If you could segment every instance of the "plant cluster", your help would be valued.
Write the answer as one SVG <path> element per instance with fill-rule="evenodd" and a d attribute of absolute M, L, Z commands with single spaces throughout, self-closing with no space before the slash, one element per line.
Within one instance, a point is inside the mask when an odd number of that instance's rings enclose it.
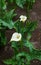
<path fill-rule="evenodd" d="M 14 28 L 17 31 L 13 33 L 10 41 L 11 46 L 14 49 L 14 56 L 11 59 L 7 59 L 4 61 L 4 63 L 8 64 L 8 65 L 11 64 L 11 65 L 30 65 L 30 61 L 34 59 L 38 59 L 38 60 L 41 60 L 41 50 L 38 50 L 34 48 L 33 43 L 32 42 L 30 42 L 31 36 L 32 36 L 32 32 L 35 30 L 37 23 L 36 21 L 33 21 L 33 22 L 32 21 L 28 21 L 26 20 L 27 18 L 26 16 L 21 15 L 19 18 L 21 18 L 14 23 Z M 29 50 L 29 52 L 28 51 L 25 51 L 23 50 L 23 47 L 24 49 L 27 48 Z M 26 47 L 24 48 L 24 47 Z"/>
<path fill-rule="evenodd" d="M 41 60 L 41 50 L 37 50 L 37 49 L 36 50 L 32 42 L 30 42 L 30 40 L 32 36 L 32 32 L 36 29 L 37 26 L 37 21 L 31 21 L 28 19 L 28 16 L 22 15 L 22 13 L 18 19 L 18 20 L 16 20 L 14 23 L 13 19 L 12 19 L 14 16 L 16 16 L 15 12 L 14 12 L 14 9 L 11 8 L 9 11 L 7 7 L 7 4 L 9 4 L 9 3 L 15 3 L 16 5 L 15 5 L 16 7 L 19 6 L 19 7 L 23 8 L 23 7 L 27 7 L 27 11 L 30 11 L 30 10 L 35 2 L 35 0 L 0 0 L 0 38 L 1 38 L 0 48 L 1 46 L 6 45 L 6 37 L 5 37 L 5 33 L 7 29 L 15 29 L 17 31 L 13 33 L 9 43 L 10 42 L 12 49 L 14 49 L 14 56 L 13 55 L 11 59 L 7 59 L 3 61 L 4 63 L 8 65 L 30 65 L 30 61 L 34 59 L 38 59 Z M 23 50 L 23 47 L 24 49 L 27 48 L 29 51 L 25 51 Z M 12 9 L 12 10 L 11 9 Z"/>
<path fill-rule="evenodd" d="M 14 3 L 18 6 L 22 8 L 23 8 L 26 4 L 27 8 L 31 9 L 33 5 L 35 2 L 35 0 L 10 0 L 7 2 L 11 3 L 15 2 Z"/>
<path fill-rule="evenodd" d="M 12 18 L 17 15 L 14 13 L 14 9 L 13 9 L 9 11 L 8 12 L 5 0 L 0 0 L 0 36 L 1 40 L 0 43 L 1 41 L 0 46 L 1 46 L 6 44 L 6 40 L 5 33 L 7 29 L 12 29 L 14 25 Z"/>

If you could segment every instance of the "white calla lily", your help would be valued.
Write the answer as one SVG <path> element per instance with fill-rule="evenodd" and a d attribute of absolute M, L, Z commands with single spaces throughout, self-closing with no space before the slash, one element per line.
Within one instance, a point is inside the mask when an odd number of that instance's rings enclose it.
<path fill-rule="evenodd" d="M 23 15 L 20 16 L 20 21 L 25 22 L 27 19 L 27 17 Z"/>
<path fill-rule="evenodd" d="M 23 36 L 19 33 L 15 32 L 15 34 L 14 32 L 11 38 L 10 42 L 13 41 L 20 41 L 22 37 Z"/>

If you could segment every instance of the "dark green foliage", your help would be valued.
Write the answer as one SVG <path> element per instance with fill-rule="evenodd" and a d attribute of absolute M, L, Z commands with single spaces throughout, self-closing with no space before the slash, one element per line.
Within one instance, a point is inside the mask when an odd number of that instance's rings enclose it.
<path fill-rule="evenodd" d="M 0 47 L 6 45 L 6 39 L 5 34 L 5 30 L 1 29 L 3 30 L 0 30 Z"/>
<path fill-rule="evenodd" d="M 14 9 L 10 8 L 8 11 L 8 6 L 7 8 L 8 4 L 15 3 L 16 8 L 18 6 L 22 8 L 26 7 L 27 11 L 27 14 L 30 10 L 31 8 L 32 10 L 33 5 L 35 2 L 35 0 L 0 0 L 0 38 L 1 42 L 0 40 L 0 46 L 6 45 L 6 39 L 5 35 L 6 29 L 12 29 L 13 28 L 17 31 L 15 32 L 21 33 L 22 37 L 21 41 L 17 42 L 11 41 L 13 42 L 10 41 L 11 46 L 14 50 L 14 55 L 11 59 L 7 59 L 3 61 L 5 64 L 10 65 L 30 65 L 30 61 L 34 59 L 37 59 L 41 61 L 41 50 L 39 50 L 35 49 L 32 42 L 30 42 L 30 40 L 32 36 L 32 32 L 36 29 L 37 25 L 37 21 L 30 21 L 29 19 L 25 22 L 23 22 L 19 20 L 15 21 L 17 22 L 13 22 L 13 20 L 12 20 L 14 16 L 16 16 L 15 12 L 14 14 Z M 23 50 L 22 50 L 24 46 L 25 48 L 29 49 L 29 53 L 27 50 L 27 52 Z M 27 17 L 29 15 L 28 13 Z"/>
<path fill-rule="evenodd" d="M 10 12 L 6 11 L 4 12 L 4 16 L 2 17 L 0 16 L 1 17 L 0 22 L 0 27 L 1 29 L 3 25 L 5 27 L 11 29 L 12 29 L 14 25 L 13 21 L 12 20 L 13 17 L 17 15 L 15 13 L 14 15 L 14 10 L 13 10 L 9 11 Z M 3 12 L 2 11 L 2 13 L 3 13 Z"/>
<path fill-rule="evenodd" d="M 14 13 L 14 9 L 10 10 L 11 11 L 7 10 L 7 5 L 5 0 L 0 0 L 0 46 L 6 45 L 6 39 L 5 35 L 6 29 L 12 29 L 14 25 L 14 23 L 12 19 L 12 18 L 17 15 Z M 2 30 L 2 31 L 1 32 L 1 30 Z"/>
<path fill-rule="evenodd" d="M 20 22 L 18 19 L 15 23 L 14 21 L 14 28 L 16 31 L 17 32 L 18 32 L 22 34 L 22 40 L 18 42 L 13 42 L 15 41 L 11 42 L 11 46 L 15 51 L 15 55 L 11 58 L 12 60 L 11 65 L 30 65 L 30 61 L 34 59 L 38 59 L 41 60 L 41 51 L 36 50 L 34 47 L 32 42 L 30 42 L 30 41 L 32 34 L 33 30 L 34 31 L 37 26 L 37 22 L 35 20 L 34 22 L 28 21 L 24 22 L 26 23 Z M 28 49 L 29 49 L 29 53 L 28 51 L 26 52 L 27 51 L 22 51 L 23 46 L 24 47 Z M 9 64 L 9 59 L 8 59 L 4 61 L 4 63 L 9 65 L 10 63 Z M 26 36 L 25 34 L 26 32 Z M 21 53 L 20 51 L 21 49 Z M 38 54 L 37 55 L 37 53 L 38 53 Z M 34 55 L 34 56 L 33 57 L 33 55 Z"/>
<path fill-rule="evenodd" d="M 33 5 L 35 2 L 35 0 L 11 0 L 7 1 L 12 3 L 15 2 L 17 5 L 18 6 L 22 8 L 23 8 L 25 4 L 27 4 L 27 8 L 30 9 L 31 9 Z"/>
<path fill-rule="evenodd" d="M 35 50 L 34 49 L 32 53 L 27 53 L 23 52 L 19 53 L 14 57 L 12 59 L 8 59 L 4 61 L 4 63 L 9 65 L 9 64 L 13 65 L 17 65 L 15 64 L 20 65 L 30 65 L 30 61 L 34 59 L 37 59 L 41 61 L 41 50 L 39 51 Z M 38 54 L 37 55 L 37 53 L 38 53 Z"/>

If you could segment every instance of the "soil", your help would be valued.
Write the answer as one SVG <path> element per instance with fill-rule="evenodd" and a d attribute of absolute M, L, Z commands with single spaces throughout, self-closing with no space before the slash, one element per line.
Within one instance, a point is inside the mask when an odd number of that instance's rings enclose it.
<path fill-rule="evenodd" d="M 38 21 L 38 27 L 37 28 L 33 33 L 31 41 L 32 41 L 35 47 L 35 48 L 40 49 L 41 49 L 41 0 L 36 0 L 36 2 L 33 7 L 33 8 L 30 12 L 30 20 L 33 20 L 31 21 L 36 20 Z M 8 43 L 6 46 L 1 48 L 0 51 L 0 65 L 5 65 L 7 64 L 3 64 L 2 60 L 8 58 L 9 58 L 13 55 L 13 51 L 9 43 L 10 37 L 11 39 L 12 33 L 16 30 L 13 29 L 11 30 L 6 30 L 7 43 Z M 14 18 L 15 21 L 21 14 L 26 15 L 26 11 L 25 10 L 18 7 L 17 8 L 15 12 L 19 15 L 15 17 L 17 18 Z M 31 63 L 31 65 L 41 65 L 41 61 L 37 60 L 32 60 Z"/>

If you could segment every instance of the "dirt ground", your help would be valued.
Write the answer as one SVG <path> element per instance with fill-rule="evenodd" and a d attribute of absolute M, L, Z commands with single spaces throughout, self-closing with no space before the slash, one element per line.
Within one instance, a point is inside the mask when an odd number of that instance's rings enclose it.
<path fill-rule="evenodd" d="M 31 41 L 35 44 L 34 45 L 37 49 L 41 49 L 41 0 L 36 0 L 36 2 L 33 7 L 33 8 L 30 12 L 30 20 L 37 20 L 38 22 L 38 27 L 37 28 L 33 33 Z M 7 43 L 8 43 L 3 49 L 3 46 L 0 50 L 0 65 L 5 65 L 7 64 L 3 64 L 2 60 L 6 58 L 8 58 L 12 56 L 13 55 L 13 51 L 11 47 L 10 46 L 9 41 L 11 37 L 13 32 L 14 32 L 14 29 L 10 30 L 6 30 Z M 18 7 L 17 8 L 15 12 L 19 15 L 14 19 L 16 20 L 21 14 L 26 15 L 26 11 Z M 31 65 L 41 65 L 41 61 L 37 60 L 32 60 L 31 63 Z"/>

